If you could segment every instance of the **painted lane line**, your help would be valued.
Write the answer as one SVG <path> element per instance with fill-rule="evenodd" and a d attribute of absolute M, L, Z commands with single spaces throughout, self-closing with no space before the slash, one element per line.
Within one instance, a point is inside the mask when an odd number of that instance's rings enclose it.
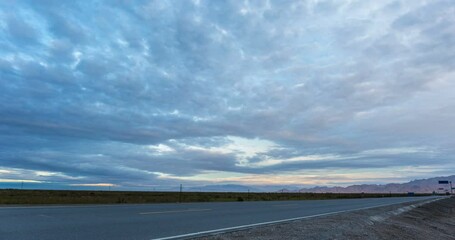
<path fill-rule="evenodd" d="M 138 204 L 104 204 L 102 205 L 69 205 L 45 206 L 12 206 L 0 207 L 0 210 L 20 209 L 49 209 L 68 208 L 90 208 L 109 207 L 120 207 L 137 206 L 141 206 Z"/>
<path fill-rule="evenodd" d="M 279 205 L 272 205 L 275 207 L 295 207 L 300 205 L 298 204 L 283 204 Z"/>
<path fill-rule="evenodd" d="M 174 210 L 164 211 L 148 212 L 144 212 L 138 213 L 141 215 L 159 214 L 172 213 L 177 213 L 192 212 L 196 212 L 209 211 L 212 209 L 186 209 L 182 210 Z"/>
<path fill-rule="evenodd" d="M 400 202 L 384 204 L 374 206 L 358 208 L 354 209 L 338 211 L 331 212 L 300 217 L 271 221 L 259 223 L 242 225 L 233 227 L 223 228 L 211 230 L 185 234 L 166 237 L 158 238 L 154 238 L 150 240 L 166 240 L 181 239 L 185 239 L 213 234 L 217 233 L 221 233 L 239 230 L 252 228 L 253 227 L 270 225 L 287 222 L 306 219 L 332 215 L 343 213 L 351 212 L 361 210 L 371 209 L 374 208 L 388 206 L 398 204 L 415 202 L 420 200 L 414 200 L 410 201 Z M 436 198 L 438 199 L 433 199 L 425 201 L 425 203 L 443 199 L 444 198 Z"/>
<path fill-rule="evenodd" d="M 78 204 L 58 205 L 26 205 L 20 206 L 14 205 L 10 206 L 0 205 L 0 210 L 21 209 L 48 209 L 69 208 L 90 208 L 111 207 L 121 208 L 128 207 L 133 207 L 152 206 L 157 206 L 161 204 L 175 204 L 173 203 L 132 203 L 128 204 L 82 204 L 76 205 Z M 197 204 L 196 202 L 191 202 L 187 203 L 179 203 L 180 205 L 184 205 Z"/>

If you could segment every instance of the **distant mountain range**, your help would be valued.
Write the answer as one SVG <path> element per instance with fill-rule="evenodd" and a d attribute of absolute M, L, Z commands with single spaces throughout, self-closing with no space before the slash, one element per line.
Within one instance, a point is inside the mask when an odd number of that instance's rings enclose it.
<path fill-rule="evenodd" d="M 399 183 L 394 183 L 383 185 L 370 184 L 354 185 L 346 187 L 323 187 L 305 188 L 298 190 L 301 192 L 305 192 L 324 193 L 328 192 L 337 193 L 399 193 L 413 192 L 418 193 L 431 193 L 434 191 L 440 193 L 447 191 L 450 191 L 450 184 L 438 184 L 438 181 L 442 180 L 446 180 L 451 181 L 455 183 L 455 175 L 446 177 L 439 177 L 424 179 L 415 180 L 405 183 L 397 184 Z"/>
<path fill-rule="evenodd" d="M 227 184 L 223 185 L 209 185 L 197 187 L 190 187 L 185 189 L 185 191 L 204 192 L 259 192 L 276 192 L 278 189 L 283 188 L 289 188 L 294 190 L 292 191 L 298 191 L 298 187 L 294 186 L 276 186 L 272 185 L 254 186 L 250 186 L 234 184 Z"/>
<path fill-rule="evenodd" d="M 453 181 L 455 188 L 455 175 L 445 177 L 439 177 L 415 180 L 405 183 L 394 183 L 382 185 L 374 184 L 353 185 L 345 187 L 330 187 L 324 186 L 308 188 L 303 188 L 299 189 L 298 187 L 290 185 L 284 186 L 269 185 L 263 186 L 249 186 L 232 184 L 220 185 L 209 185 L 198 187 L 193 187 L 185 188 L 184 191 L 205 192 L 283 192 L 295 192 L 332 193 L 405 193 L 409 192 L 420 193 L 431 193 L 434 191 L 438 193 L 442 193 L 446 191 L 450 191 L 450 186 L 447 184 L 438 184 L 438 181 L 443 180 Z"/>
<path fill-rule="evenodd" d="M 229 184 L 225 184 L 227 185 L 209 185 L 198 187 L 191 187 L 187 189 L 187 191 L 204 192 L 245 192 L 252 191 L 250 192 L 260 191 L 254 187 L 252 187 L 241 185 Z"/>

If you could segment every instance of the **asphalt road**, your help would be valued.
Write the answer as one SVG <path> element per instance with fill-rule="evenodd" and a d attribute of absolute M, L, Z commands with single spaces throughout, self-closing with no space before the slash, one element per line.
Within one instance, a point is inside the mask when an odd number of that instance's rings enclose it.
<path fill-rule="evenodd" d="M 182 235 L 189 236 L 193 233 L 236 227 L 267 222 L 354 210 L 359 209 L 428 199 L 433 197 L 408 197 L 406 198 L 384 198 L 300 201 L 248 202 L 208 203 L 156 204 L 95 205 L 40 206 L 32 206 L 0 207 L 0 239 L 14 240 L 23 239 L 107 239 L 111 240 L 120 239 L 144 239 L 148 240 Z"/>

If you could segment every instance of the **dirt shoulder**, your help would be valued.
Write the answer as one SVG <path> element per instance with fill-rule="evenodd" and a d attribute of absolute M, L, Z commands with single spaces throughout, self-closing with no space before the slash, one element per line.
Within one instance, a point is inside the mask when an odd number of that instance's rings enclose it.
<path fill-rule="evenodd" d="M 199 238 L 201 240 L 255 239 L 419 239 L 423 240 L 442 239 L 455 239 L 455 198 L 447 198 L 428 203 L 424 202 L 409 204 L 410 203 L 363 210 L 323 217 L 296 221 L 282 224 L 272 225 L 239 231 L 220 234 Z"/>

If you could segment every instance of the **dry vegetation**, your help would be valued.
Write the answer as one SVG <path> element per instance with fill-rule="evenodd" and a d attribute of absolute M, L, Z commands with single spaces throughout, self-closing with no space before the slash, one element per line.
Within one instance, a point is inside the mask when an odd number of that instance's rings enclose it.
<path fill-rule="evenodd" d="M 55 190 L 27 190 L 5 189 L 0 191 L 0 204 L 109 204 L 132 203 L 169 203 L 182 201 L 183 202 L 212 202 L 235 201 L 266 201 L 289 200 L 306 200 L 329 199 L 358 198 L 385 197 L 395 197 L 406 196 L 406 194 L 351 194 L 329 193 L 245 193 L 223 192 L 183 192 L 181 195 L 177 192 L 143 192 L 121 191 L 77 191 Z"/>

